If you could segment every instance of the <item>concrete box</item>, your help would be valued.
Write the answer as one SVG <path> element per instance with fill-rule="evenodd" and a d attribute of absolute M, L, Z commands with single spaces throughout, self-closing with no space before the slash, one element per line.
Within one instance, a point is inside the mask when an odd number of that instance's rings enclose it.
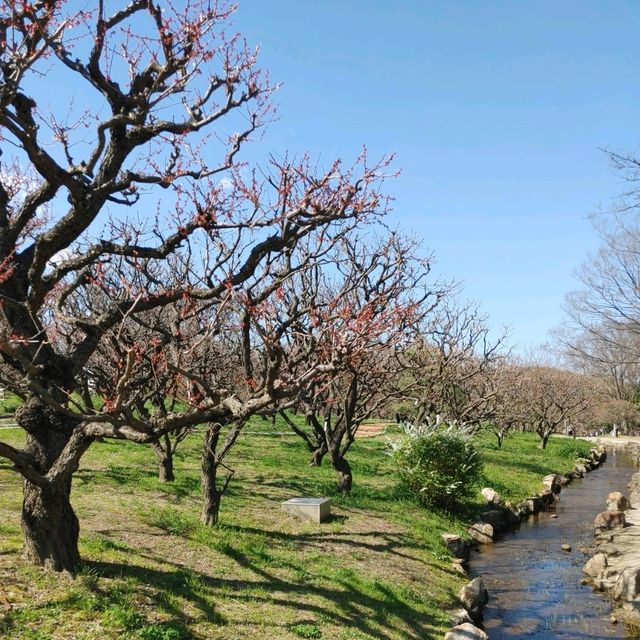
<path fill-rule="evenodd" d="M 309 498 L 297 497 L 282 503 L 282 510 L 301 519 L 308 520 L 318 523 L 322 522 L 329 518 L 330 514 L 330 499 L 324 498 Z"/>

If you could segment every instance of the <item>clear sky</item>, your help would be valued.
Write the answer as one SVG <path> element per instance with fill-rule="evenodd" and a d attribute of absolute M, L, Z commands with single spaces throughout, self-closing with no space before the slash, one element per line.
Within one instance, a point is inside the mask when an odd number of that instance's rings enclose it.
<path fill-rule="evenodd" d="M 235 22 L 251 44 L 262 45 L 262 66 L 268 68 L 273 81 L 284 83 L 277 95 L 279 120 L 269 126 L 256 150 L 276 153 L 308 151 L 327 162 L 337 156 L 352 159 L 364 143 L 372 156 L 395 151 L 402 176 L 388 186 L 395 198 L 393 222 L 420 238 L 436 254 L 438 275 L 464 280 L 467 296 L 480 302 L 495 326 L 510 325 L 512 341 L 524 349 L 548 340 L 548 330 L 561 323 L 563 294 L 578 285 L 572 274 L 597 242 L 587 217 L 601 205 L 606 207 L 625 185 L 611 170 L 601 147 L 640 152 L 640 3 L 636 0 L 536 2 L 457 0 L 242 0 Z"/>

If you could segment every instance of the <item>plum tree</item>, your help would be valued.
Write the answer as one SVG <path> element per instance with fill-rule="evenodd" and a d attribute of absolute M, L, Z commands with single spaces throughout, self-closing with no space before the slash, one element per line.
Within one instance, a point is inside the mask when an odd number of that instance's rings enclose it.
<path fill-rule="evenodd" d="M 131 0 L 128 4 L 97 2 L 91 9 L 66 0 L 5 0 L 0 7 L 0 138 L 3 150 L 0 184 L 0 384 L 24 399 L 14 417 L 27 436 L 23 449 L 0 442 L 0 454 L 24 477 L 23 525 L 26 557 L 57 572 L 77 568 L 79 524 L 70 502 L 72 478 L 86 449 L 98 438 L 109 437 L 147 443 L 192 425 L 243 423 L 248 417 L 295 393 L 317 373 L 313 362 L 295 378 L 283 374 L 279 336 L 261 336 L 267 363 L 260 376 L 217 379 L 212 370 L 184 365 L 202 358 L 202 341 L 220 339 L 230 307 L 253 319 L 293 272 L 309 267 L 315 255 L 304 255 L 296 262 L 278 260 L 303 240 L 314 237 L 320 253 L 355 227 L 384 212 L 387 203 L 379 191 L 389 161 L 369 165 L 364 152 L 350 169 L 337 162 L 324 172 L 315 171 L 308 159 L 275 161 L 261 172 L 238 166 L 238 153 L 270 115 L 272 87 L 240 35 L 230 35 L 226 22 L 232 9 L 212 1 Z M 187 400 L 168 411 L 152 409 L 166 394 Z M 182 319 L 175 331 L 168 331 L 157 321 L 164 314 Z"/>

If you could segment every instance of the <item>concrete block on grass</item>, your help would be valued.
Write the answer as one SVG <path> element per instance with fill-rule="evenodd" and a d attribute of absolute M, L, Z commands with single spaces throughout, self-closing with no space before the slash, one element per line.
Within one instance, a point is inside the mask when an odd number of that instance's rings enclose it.
<path fill-rule="evenodd" d="M 305 520 L 309 520 L 313 522 L 320 523 L 326 520 L 330 517 L 330 499 L 324 498 L 312 498 L 296 497 L 282 503 L 282 510 L 299 518 Z"/>

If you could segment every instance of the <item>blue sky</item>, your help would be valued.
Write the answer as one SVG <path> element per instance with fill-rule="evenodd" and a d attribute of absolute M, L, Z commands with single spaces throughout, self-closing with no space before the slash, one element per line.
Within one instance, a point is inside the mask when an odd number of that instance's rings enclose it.
<path fill-rule="evenodd" d="M 421 238 L 435 254 L 437 275 L 464 280 L 467 297 L 480 301 L 496 327 L 510 325 L 512 341 L 524 349 L 548 340 L 548 330 L 561 323 L 563 295 L 578 285 L 572 274 L 598 242 L 586 217 L 620 193 L 625 186 L 611 170 L 601 148 L 638 151 L 640 103 L 640 4 L 635 1 L 526 2 L 335 0 L 242 0 L 235 22 L 251 44 L 260 44 L 262 65 L 282 87 L 277 96 L 279 119 L 268 127 L 254 153 L 309 152 L 327 163 L 337 156 L 351 159 L 365 143 L 373 156 L 395 151 L 402 175 L 388 186 L 395 199 L 393 223 Z"/>

